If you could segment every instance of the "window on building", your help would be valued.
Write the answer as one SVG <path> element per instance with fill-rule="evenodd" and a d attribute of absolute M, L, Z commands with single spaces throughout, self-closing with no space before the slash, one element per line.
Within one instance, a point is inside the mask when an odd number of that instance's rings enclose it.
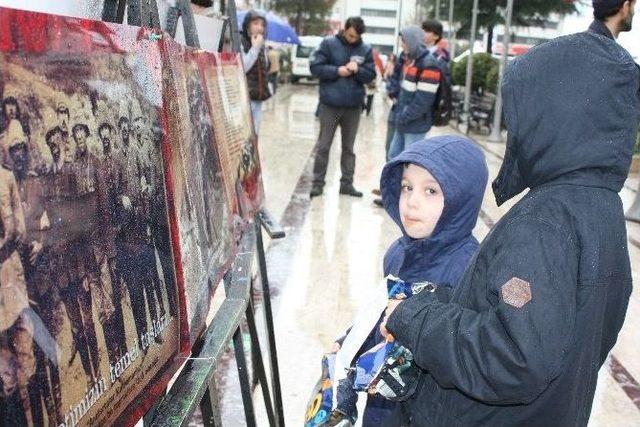
<path fill-rule="evenodd" d="M 384 54 L 388 54 L 386 55 L 393 53 L 394 46 L 388 45 L 373 44 L 371 45 L 372 49 L 377 49 L 380 53 Z"/>
<path fill-rule="evenodd" d="M 361 16 L 366 17 L 381 17 L 396 18 L 396 11 L 394 10 L 386 10 L 366 8 L 362 8 L 361 11 Z"/>
<path fill-rule="evenodd" d="M 366 28 L 366 32 L 372 34 L 377 34 L 394 35 L 395 33 L 395 29 L 393 28 L 376 27 L 372 26 L 367 26 Z"/>

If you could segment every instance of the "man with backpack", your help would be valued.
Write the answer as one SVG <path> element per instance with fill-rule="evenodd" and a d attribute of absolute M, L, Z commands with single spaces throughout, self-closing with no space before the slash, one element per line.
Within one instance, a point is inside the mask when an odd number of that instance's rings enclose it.
<path fill-rule="evenodd" d="M 400 91 L 395 108 L 395 133 L 390 145 L 388 157 L 392 159 L 403 151 L 405 147 L 416 141 L 423 139 L 433 124 L 434 108 L 438 106 L 437 97 L 446 64 L 439 60 L 424 44 L 425 34 L 421 28 L 415 25 L 410 25 L 402 30 L 400 34 L 403 51 L 406 57 L 403 68 L 400 81 Z"/>

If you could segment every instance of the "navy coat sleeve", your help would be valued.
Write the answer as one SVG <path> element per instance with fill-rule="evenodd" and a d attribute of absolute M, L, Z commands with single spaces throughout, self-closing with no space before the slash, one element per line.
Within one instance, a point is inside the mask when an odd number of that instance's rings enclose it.
<path fill-rule="evenodd" d="M 367 84 L 375 79 L 376 75 L 375 64 L 373 58 L 371 49 L 368 49 L 365 55 L 364 63 L 358 67 L 358 72 L 354 76 L 355 80 L 362 84 Z"/>
<path fill-rule="evenodd" d="M 471 283 L 478 293 L 487 292 L 486 301 L 491 301 L 491 310 L 475 311 L 453 303 L 439 302 L 436 293 L 422 293 L 400 304 L 388 319 L 387 327 L 400 343 L 406 346 L 413 352 L 417 364 L 429 372 L 442 387 L 453 387 L 478 400 L 493 404 L 525 404 L 534 400 L 560 373 L 573 338 L 575 325 L 578 252 L 572 240 L 555 225 L 536 218 L 522 217 L 506 225 L 503 231 L 504 239 L 491 255 L 484 283 Z M 504 301 L 503 286 L 514 277 L 530 283 L 531 300 L 519 308 Z M 469 278 L 464 277 L 461 286 Z"/>
<path fill-rule="evenodd" d="M 312 56 L 310 66 L 311 73 L 322 81 L 335 81 L 340 77 L 338 74 L 338 66 L 332 63 L 331 56 L 331 50 L 329 44 L 329 39 L 325 39 L 321 43 L 319 47 Z"/>

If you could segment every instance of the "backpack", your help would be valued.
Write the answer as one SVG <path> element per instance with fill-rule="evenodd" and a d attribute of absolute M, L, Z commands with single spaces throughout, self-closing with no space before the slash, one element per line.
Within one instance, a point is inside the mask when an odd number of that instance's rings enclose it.
<path fill-rule="evenodd" d="M 451 118 L 453 109 L 452 94 L 452 80 L 448 70 L 442 70 L 439 85 L 434 104 L 432 119 L 432 126 L 444 126 L 448 125 Z"/>

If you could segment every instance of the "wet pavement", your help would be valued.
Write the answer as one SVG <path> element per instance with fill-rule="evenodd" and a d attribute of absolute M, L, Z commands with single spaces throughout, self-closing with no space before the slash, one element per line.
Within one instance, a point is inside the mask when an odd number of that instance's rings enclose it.
<path fill-rule="evenodd" d="M 332 148 L 324 196 L 308 200 L 311 181 L 312 152 L 317 138 L 318 124 L 314 116 L 317 100 L 317 87 L 312 85 L 282 86 L 275 98 L 265 103 L 260 140 L 260 151 L 263 168 L 267 207 L 286 229 L 288 238 L 270 243 L 267 256 L 269 276 L 273 292 L 273 305 L 286 423 L 291 426 L 303 425 L 304 412 L 312 388 L 319 377 L 321 356 L 350 324 L 357 309 L 359 297 L 382 278 L 382 258 L 387 247 L 400 235 L 400 231 L 383 210 L 374 205 L 371 190 L 378 187 L 379 174 L 384 163 L 384 144 L 387 108 L 377 93 L 371 117 L 362 116 L 355 148 L 357 159 L 355 186 L 366 194 L 362 199 L 339 195 L 339 131 Z M 640 336 L 635 326 L 640 325 L 640 293 L 633 291 L 625 324 L 609 360 L 601 371 L 589 426 L 640 426 L 640 360 L 637 348 Z M 475 234 L 478 239 L 483 239 L 491 228 L 516 201 L 497 207 L 488 186 Z M 499 171 L 505 144 L 488 143 L 485 136 L 471 135 L 484 149 L 490 173 L 490 183 Z M 634 270 L 634 284 L 640 279 L 640 224 L 627 223 L 630 253 Z M 243 422 L 234 393 L 226 393 L 223 401 L 225 425 L 237 425 Z M 621 194 L 626 209 L 631 205 L 638 185 L 637 177 L 631 176 Z M 259 426 L 268 425 L 259 389 L 254 394 Z M 430 135 L 456 133 L 454 128 L 433 128 Z"/>

